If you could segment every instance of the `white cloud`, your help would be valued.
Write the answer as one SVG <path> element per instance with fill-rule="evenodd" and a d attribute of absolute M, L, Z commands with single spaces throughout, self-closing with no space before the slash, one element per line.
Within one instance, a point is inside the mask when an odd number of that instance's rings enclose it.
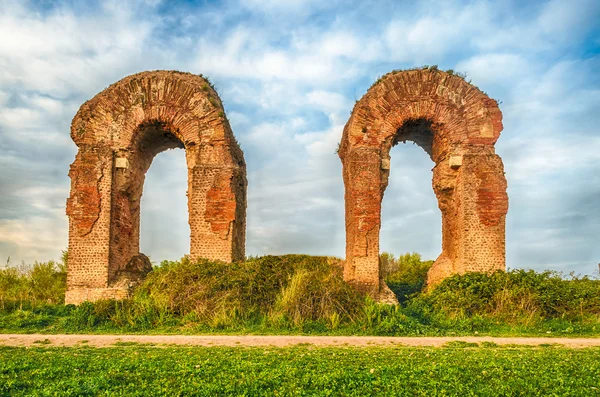
<path fill-rule="evenodd" d="M 555 0 L 532 6 L 525 19 L 509 19 L 506 25 L 499 27 L 490 24 L 489 34 L 479 35 L 474 35 L 473 40 L 476 46 L 486 51 L 526 51 L 531 54 L 536 54 L 542 52 L 556 52 L 573 45 L 592 29 L 600 16 L 600 7 L 598 3 L 592 0 L 578 0 L 567 2 L 559 0 Z"/>
<path fill-rule="evenodd" d="M 442 4 L 436 8 L 427 7 L 427 3 L 422 3 L 417 19 L 413 15 L 409 18 L 394 19 L 388 24 L 384 35 L 389 51 L 386 55 L 392 59 L 401 62 L 413 62 L 418 65 L 423 63 L 437 64 L 451 51 L 459 51 L 469 45 L 473 37 L 491 34 L 493 28 L 491 20 L 493 13 L 485 2 L 477 2 L 464 7 L 458 7 L 453 3 Z"/>
<path fill-rule="evenodd" d="M 8 92 L 0 91 L 0 106 L 5 106 L 8 102 L 10 98 L 10 94 Z"/>
<path fill-rule="evenodd" d="M 60 251 L 66 248 L 68 243 L 67 227 L 67 219 L 63 216 L 50 216 L 46 215 L 42 217 L 36 217 L 25 219 L 0 219 L 0 239 L 2 250 L 1 255 L 6 258 L 11 257 L 13 263 L 23 261 L 30 263 L 36 260 L 41 260 L 58 259 L 60 256 Z"/>
<path fill-rule="evenodd" d="M 316 105 L 326 113 L 339 113 L 345 110 L 351 109 L 349 102 L 346 97 L 338 93 L 328 91 L 320 90 L 315 90 L 307 93 L 308 102 L 309 104 Z"/>
<path fill-rule="evenodd" d="M 519 55 L 507 53 L 492 53 L 490 54 L 483 54 L 474 56 L 457 64 L 456 70 L 467 73 L 469 79 L 473 79 L 479 85 L 484 86 L 488 84 L 496 84 L 508 81 L 514 79 L 518 81 L 520 77 L 530 74 L 532 66 L 528 61 Z"/>
<path fill-rule="evenodd" d="M 251 11 L 256 11 L 270 13 L 291 13 L 295 15 L 308 13 L 315 9 L 323 8 L 332 6 L 335 2 L 335 0 L 328 2 L 324 2 L 320 0 L 287 0 L 283 1 L 277 0 L 241 0 L 240 5 Z"/>
<path fill-rule="evenodd" d="M 107 76 L 116 77 L 119 72 L 131 65 L 136 58 L 143 56 L 143 43 L 148 38 L 152 28 L 152 23 L 141 20 L 130 14 L 127 6 L 112 7 L 106 2 L 104 9 L 94 15 L 76 15 L 74 11 L 65 6 L 58 6 L 47 13 L 33 12 L 24 4 L 16 2 L 5 2 L 0 13 L 0 37 L 11 38 L 0 42 L 0 65 L 3 70 L 0 80 L 1 86 L 16 85 L 28 90 L 52 92 L 56 96 L 65 96 L 74 91 L 85 91 L 91 87 L 102 88 L 102 79 Z"/>
<path fill-rule="evenodd" d="M 519 154 L 516 159 L 506 166 L 511 181 L 518 181 L 529 186 L 535 183 L 544 184 L 547 177 L 563 170 L 586 169 L 600 164 L 600 137 L 578 136 L 570 133 L 571 141 L 566 143 L 564 139 L 551 138 L 537 139 L 534 144 L 530 139 L 516 139 L 511 143 L 519 148 Z"/>

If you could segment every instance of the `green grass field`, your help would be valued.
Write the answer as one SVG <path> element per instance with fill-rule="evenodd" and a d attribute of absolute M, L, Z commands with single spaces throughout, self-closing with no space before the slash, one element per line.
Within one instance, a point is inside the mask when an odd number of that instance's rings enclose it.
<path fill-rule="evenodd" d="M 455 344 L 445 348 L 379 348 L 318 348 L 307 346 L 284 348 L 167 347 L 161 348 L 132 344 L 108 348 L 53 348 L 42 345 L 34 348 L 0 348 L 0 396 L 48 395 L 74 396 L 99 395 L 166 395 L 207 396 L 230 395 L 258 396 L 262 395 L 345 396 L 445 396 L 591 396 L 600 395 L 600 349 L 569 349 L 558 347 L 467 347 L 463 344 Z"/>

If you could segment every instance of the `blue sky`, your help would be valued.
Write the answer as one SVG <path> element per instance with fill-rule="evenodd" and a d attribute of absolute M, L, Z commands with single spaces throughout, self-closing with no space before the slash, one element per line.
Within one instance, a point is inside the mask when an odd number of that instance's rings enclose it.
<path fill-rule="evenodd" d="M 0 259 L 11 257 L 12 262 L 56 259 L 67 245 L 67 221 L 64 208 L 70 182 L 67 173 L 77 151 L 69 136 L 69 124 L 78 107 L 110 84 L 130 74 L 144 70 L 173 69 L 205 74 L 215 83 L 247 160 L 249 184 L 247 254 L 307 253 L 343 256 L 345 240 L 341 164 L 334 152 L 353 105 L 377 77 L 391 70 L 428 64 L 467 73 L 473 83 L 501 102 L 505 128 L 495 148 L 504 160 L 509 186 L 510 209 L 507 219 L 507 260 L 508 266 L 593 274 L 600 259 L 600 3 L 596 1 L 387 1 L 243 0 L 218 2 L 104 1 L 0 1 L 0 224 Z M 381 249 L 398 254 L 414 250 L 433 260 L 441 251 L 441 218 L 431 186 L 431 161 L 422 149 L 409 143 L 392 149 L 392 172 L 383 205 Z M 189 250 L 184 151 L 174 150 L 159 154 L 148 172 L 142 203 L 142 249 L 154 261 L 179 258 Z"/>

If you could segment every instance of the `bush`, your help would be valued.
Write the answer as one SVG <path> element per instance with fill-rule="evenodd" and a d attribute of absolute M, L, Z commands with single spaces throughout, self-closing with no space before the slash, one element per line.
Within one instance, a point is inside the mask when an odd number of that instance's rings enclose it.
<path fill-rule="evenodd" d="M 547 319 L 580 320 L 590 316 L 600 316 L 600 280 L 593 280 L 587 277 L 578 278 L 572 275 L 568 278 L 563 277 L 560 273 L 549 271 L 539 273 L 532 270 L 512 270 L 508 272 L 497 271 L 491 275 L 479 273 L 469 273 L 450 277 L 444 280 L 428 294 L 421 297 L 432 305 L 433 310 L 452 318 L 464 318 L 476 316 L 492 317 L 505 323 L 514 323 L 531 324 Z"/>
<path fill-rule="evenodd" d="M 30 267 L 23 265 L 19 267 L 6 267 L 0 270 L 0 311 L 19 309 L 33 309 L 41 305 L 54 305 L 64 303 L 64 297 L 66 286 L 66 262 L 58 262 L 50 261 L 45 263 L 40 263 L 36 262 Z"/>
<path fill-rule="evenodd" d="M 417 253 L 407 253 L 401 256 L 397 259 L 391 254 L 383 252 L 380 256 L 381 267 L 384 272 L 385 281 L 390 289 L 394 292 L 397 298 L 400 303 L 407 301 L 412 294 L 420 293 L 424 288 L 428 271 L 433 264 L 433 261 L 422 261 L 421 255 Z"/>
<path fill-rule="evenodd" d="M 515 270 L 490 274 L 471 273 L 449 277 L 435 287 L 424 290 L 427 271 L 432 263 L 413 253 L 396 258 L 388 253 L 381 256 L 387 270 L 386 281 L 398 297 L 401 305 L 391 306 L 378 303 L 360 294 L 342 279 L 340 259 L 302 255 L 268 256 L 249 259 L 239 264 L 205 260 L 192 261 L 185 257 L 179 261 L 164 261 L 149 274 L 130 299 L 119 301 L 109 300 L 75 306 L 63 304 L 66 277 L 63 263 L 37 263 L 30 267 L 0 269 L 0 330 L 14 332 L 193 332 L 281 333 L 285 332 L 363 334 L 390 335 L 448 335 L 482 333 L 503 334 L 536 334 L 558 331 L 562 333 L 596 335 L 600 334 L 600 281 L 586 277 L 564 276 L 558 273 Z"/>
<path fill-rule="evenodd" d="M 334 265 L 335 259 L 302 255 L 288 255 L 280 257 L 270 256 L 254 258 L 242 263 L 227 263 L 202 259 L 194 262 L 186 257 L 177 262 L 163 262 L 159 268 L 151 272 L 143 284 L 136 291 L 132 301 L 139 305 L 151 306 L 156 312 L 168 313 L 177 316 L 187 316 L 197 322 L 220 328 L 242 322 L 259 322 L 267 320 L 300 326 L 307 321 L 331 322 L 334 315 L 340 319 L 333 322 L 353 320 L 362 297 L 342 280 L 340 267 Z"/>

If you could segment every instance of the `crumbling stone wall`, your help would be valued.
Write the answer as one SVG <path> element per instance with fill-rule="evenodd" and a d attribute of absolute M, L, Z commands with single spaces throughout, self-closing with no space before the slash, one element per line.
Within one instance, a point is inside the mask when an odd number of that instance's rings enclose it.
<path fill-rule="evenodd" d="M 343 165 L 346 217 L 346 261 L 344 271 L 344 278 L 381 300 L 391 299 L 387 288 L 381 279 L 379 267 L 379 243 L 381 204 L 390 171 L 390 148 L 399 142 L 410 140 L 421 146 L 431 157 L 435 164 L 432 184 L 442 216 L 442 251 L 428 274 L 428 284 L 435 284 L 451 274 L 473 271 L 491 272 L 498 269 L 505 269 L 505 216 L 509 207 L 502 161 L 495 153 L 494 146 L 502 129 L 502 115 L 495 101 L 460 77 L 437 70 L 424 68 L 416 70 L 393 72 L 383 77 L 357 102 L 344 130 L 339 152 Z"/>
<path fill-rule="evenodd" d="M 188 171 L 188 206 L 191 235 L 190 256 L 227 261 L 241 260 L 245 257 L 246 172 L 243 154 L 233 135 L 217 93 L 203 77 L 186 73 L 166 71 L 133 74 L 112 85 L 81 106 L 71 125 L 71 135 L 79 150 L 69 172 L 72 181 L 70 198 L 66 201 L 69 220 L 69 252 L 66 303 L 79 303 L 86 300 L 127 297 L 131 286 L 140 280 L 151 268 L 148 258 L 139 252 L 140 206 L 145 174 L 157 154 L 169 148 L 185 148 Z"/>

